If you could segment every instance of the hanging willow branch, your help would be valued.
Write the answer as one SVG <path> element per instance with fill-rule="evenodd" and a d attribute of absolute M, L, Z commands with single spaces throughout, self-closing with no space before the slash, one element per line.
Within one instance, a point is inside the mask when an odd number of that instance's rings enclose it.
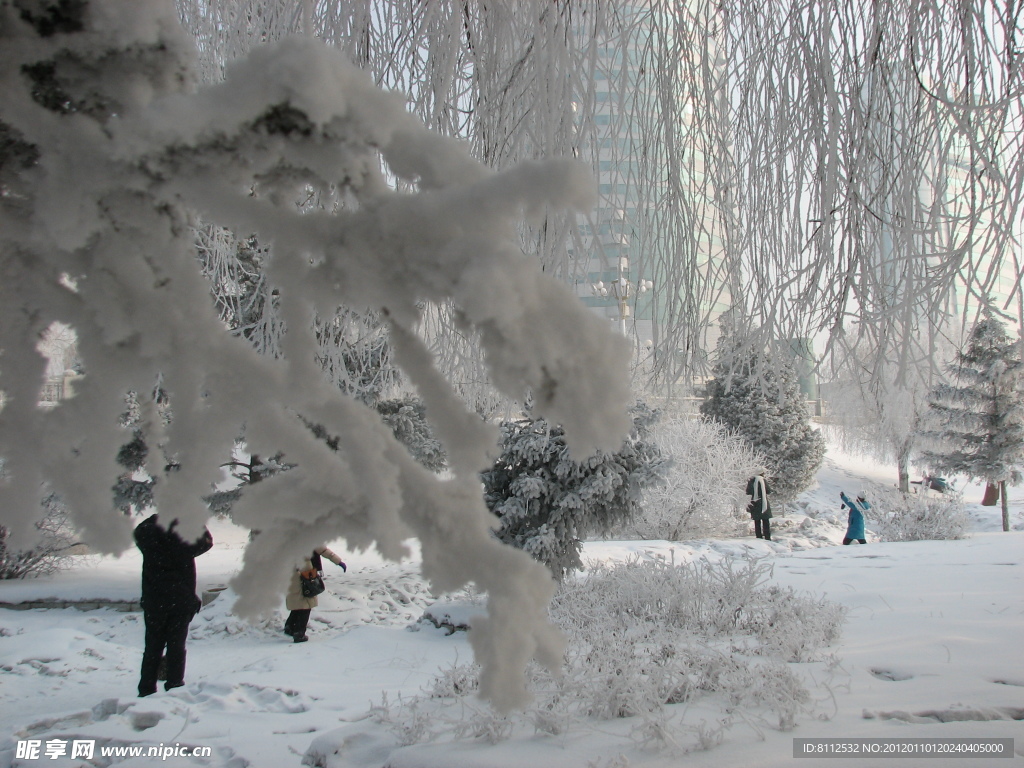
<path fill-rule="evenodd" d="M 628 206 L 631 276 L 653 279 L 657 287 L 643 313 L 655 349 L 640 385 L 668 391 L 705 374 L 720 312 L 729 306 L 760 341 L 812 336 L 837 355 L 852 345 L 835 343 L 849 331 L 868 343 L 877 362 L 896 363 L 899 370 L 925 363 L 955 316 L 962 330 L 985 303 L 1020 317 L 1019 244 L 1024 183 L 1020 3 L 989 0 L 775 0 L 765 3 L 715 0 L 616 2 L 609 0 L 361 0 L 177 0 L 182 20 L 199 41 L 205 77 L 219 78 L 225 63 L 262 41 L 310 32 L 340 47 L 380 85 L 406 94 L 408 107 L 437 131 L 467 139 L 475 156 L 497 169 L 534 156 L 571 156 L 591 165 L 603 187 L 604 208 Z M 588 259 L 601 256 L 599 244 L 583 239 L 577 219 L 549 214 L 522 231 L 523 247 L 562 280 L 586 288 Z M 430 340 L 440 358 L 479 369 L 465 340 L 442 334 Z"/>

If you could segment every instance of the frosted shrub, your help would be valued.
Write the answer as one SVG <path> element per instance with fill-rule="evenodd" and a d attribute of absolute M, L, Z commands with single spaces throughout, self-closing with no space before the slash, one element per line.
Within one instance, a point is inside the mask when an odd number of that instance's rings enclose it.
<path fill-rule="evenodd" d="M 44 576 L 72 568 L 78 560 L 72 553 L 80 543 L 70 523 L 66 506 L 56 494 L 51 492 L 41 501 L 46 515 L 36 525 L 40 535 L 37 544 L 32 548 L 18 549 L 10 546 L 8 529 L 0 524 L 0 579 L 23 579 L 27 577 Z"/>
<path fill-rule="evenodd" d="M 715 564 L 703 559 L 680 567 L 663 561 L 633 561 L 614 567 L 598 567 L 588 572 L 584 577 L 565 586 L 552 602 L 552 613 L 557 623 L 568 631 L 582 630 L 583 638 L 603 626 L 618 626 L 622 631 L 663 626 L 672 631 L 685 629 L 703 636 L 737 634 L 745 638 L 741 644 L 757 655 L 768 655 L 795 662 L 811 661 L 819 649 L 838 638 L 842 615 L 840 606 L 797 594 L 794 590 L 764 583 L 771 577 L 771 566 L 763 560 L 749 558 L 742 561 L 724 560 Z"/>
<path fill-rule="evenodd" d="M 937 498 L 922 494 L 911 494 L 889 493 L 877 500 L 872 509 L 874 527 L 883 542 L 960 539 L 967 535 L 969 520 L 963 505 L 962 494 L 949 491 Z"/>
<path fill-rule="evenodd" d="M 634 561 L 610 567 L 600 566 L 564 583 L 551 605 L 552 618 L 569 636 L 563 677 L 557 678 L 534 666 L 532 686 L 536 699 L 532 708 L 500 722 L 560 735 L 589 721 L 636 717 L 633 738 L 640 743 L 679 747 L 682 736 L 690 734 L 694 742 L 686 749 L 714 747 L 735 721 L 785 730 L 793 728 L 801 715 L 815 711 L 815 696 L 794 664 L 824 661 L 823 650 L 838 639 L 844 616 L 841 606 L 767 583 L 772 568 L 762 559 L 711 563 L 703 559 L 681 567 L 665 561 Z M 475 690 L 470 676 L 475 666 L 459 666 L 443 671 L 422 697 L 377 717 L 392 724 L 403 738 L 409 733 L 408 719 L 422 717 L 424 706 L 435 706 L 437 720 L 452 723 L 443 737 L 454 738 L 481 727 L 466 724 L 484 716 L 466 697 Z M 686 724 L 686 710 L 671 705 L 699 703 L 702 712 L 717 708 L 723 715 L 717 723 Z"/>
<path fill-rule="evenodd" d="M 744 513 L 746 480 L 764 463 L 746 441 L 710 420 L 680 418 L 659 423 L 652 429 L 652 439 L 670 462 L 664 475 L 664 483 L 646 489 L 639 517 L 617 530 L 617 535 L 635 539 L 663 539 L 674 541 L 687 539 L 734 537 L 747 519 Z"/>

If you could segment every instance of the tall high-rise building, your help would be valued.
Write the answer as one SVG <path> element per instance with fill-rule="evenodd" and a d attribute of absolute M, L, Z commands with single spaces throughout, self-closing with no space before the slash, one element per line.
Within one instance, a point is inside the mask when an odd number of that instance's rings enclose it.
<path fill-rule="evenodd" d="M 578 105 L 584 157 L 591 157 L 597 175 L 599 203 L 582 222 L 575 287 L 580 298 L 635 342 L 638 361 L 648 365 L 661 383 L 671 386 L 679 379 L 697 375 L 713 349 L 718 315 L 729 307 L 729 286 L 724 262 L 727 192 L 717 187 L 713 166 L 722 167 L 706 154 L 724 148 L 729 133 L 715 121 L 724 69 L 706 20 L 685 12 L 684 3 L 671 13 L 656 3 L 624 3 L 593 40 L 593 83 Z"/>

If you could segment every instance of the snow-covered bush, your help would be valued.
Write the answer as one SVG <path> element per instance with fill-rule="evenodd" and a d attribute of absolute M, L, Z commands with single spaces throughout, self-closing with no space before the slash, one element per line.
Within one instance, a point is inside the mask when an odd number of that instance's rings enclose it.
<path fill-rule="evenodd" d="M 457 665 L 442 671 L 418 698 L 396 705 L 385 703 L 374 714 L 392 726 L 404 743 L 481 735 L 494 738 L 519 728 L 560 735 L 588 721 L 635 718 L 633 737 L 642 742 L 671 743 L 670 733 L 692 733 L 695 742 L 683 748 L 706 748 L 738 721 L 789 731 L 801 715 L 813 713 L 817 694 L 793 664 L 832 663 L 825 649 L 839 638 L 845 614 L 842 606 L 770 584 L 771 566 L 763 560 L 709 562 L 702 559 L 683 566 L 660 560 L 636 561 L 609 567 L 599 566 L 564 582 L 551 605 L 552 618 L 569 635 L 564 677 L 558 679 L 534 667 L 533 684 L 537 700 L 527 711 L 496 722 L 493 715 L 474 706 L 466 699 L 476 689 L 474 665 Z M 716 725 L 686 723 L 688 705 L 699 706 L 704 718 L 710 708 L 722 714 Z"/>
<path fill-rule="evenodd" d="M 563 429 L 544 420 L 527 418 L 501 424 L 502 452 L 491 468 L 482 474 L 486 504 L 499 519 L 497 535 L 502 541 L 524 550 L 543 564 L 560 580 L 567 572 L 583 568 L 579 555 L 584 538 L 591 534 L 602 534 L 631 519 L 638 511 L 643 490 L 659 481 L 664 469 L 664 460 L 658 446 L 649 438 L 649 427 L 657 415 L 642 403 L 633 408 L 634 429 L 616 452 L 599 452 L 588 458 L 576 459 L 567 445 Z"/>
<path fill-rule="evenodd" d="M 764 465 L 764 460 L 753 451 L 747 441 L 729 432 L 721 425 L 705 419 L 678 418 L 659 422 L 654 425 L 651 438 L 668 460 L 663 481 L 645 490 L 641 509 L 634 519 L 616 529 L 615 535 L 638 539 L 662 539 L 671 540 L 730 537 L 737 535 L 749 519 L 745 512 L 747 479 Z"/>
<path fill-rule="evenodd" d="M 547 570 L 493 538 L 479 484 L 496 432 L 464 407 L 416 332 L 424 306 L 451 302 L 461 330 L 478 339 L 495 388 L 515 400 L 532 391 L 538 413 L 561 425 L 581 458 L 597 448 L 616 449 L 629 430 L 628 344 L 521 251 L 517 223 L 592 205 L 596 187 L 588 171 L 572 160 L 532 161 L 495 173 L 469 157 L 461 143 L 434 134 L 406 110 L 403 96 L 382 92 L 338 50 L 310 38 L 285 39 L 233 61 L 219 84 L 196 88 L 193 43 L 181 28 L 173 0 L 0 0 L 0 272 L 0 388 L 4 393 L 0 448 L 8 470 L 0 490 L 0 522 L 27 545 L 36 530 L 39 487 L 47 479 L 68 505 L 75 528 L 95 551 L 120 552 L 132 545 L 130 521 L 113 506 L 110 489 L 126 434 L 118 423 L 125 391 L 140 392 L 141 427 L 150 449 L 178 461 L 176 471 L 153 467 L 155 506 L 179 517 L 182 535 L 197 534 L 209 513 L 203 501 L 242 428 L 250 451 L 267 457 L 281 451 L 296 468 L 248 489 L 232 510 L 235 521 L 263 532 L 248 545 L 236 586 L 238 615 L 254 616 L 281 603 L 292 559 L 326 540 L 344 537 L 352 548 L 376 546 L 386 558 L 401 558 L 408 538 L 420 538 L 425 576 L 442 592 L 472 581 L 489 594 L 490 618 L 475 625 L 470 639 L 485 671 L 480 692 L 504 709 L 525 702 L 521 671 L 531 655 L 557 666 L 562 645 L 545 612 L 553 587 Z M 339 306 L 363 307 L 385 318 L 395 359 L 422 399 L 448 456 L 452 477 L 441 480 L 414 460 L 373 410 L 340 392 L 323 375 L 314 321 L 333 316 Z M 197 218 L 274 247 L 264 266 L 275 289 L 283 329 L 279 357 L 262 355 L 224 327 L 197 259 L 192 227 Z M 46 365 L 37 341 L 55 320 L 75 330 L 84 373 L 73 398 L 45 411 L 36 407 Z M 158 375 L 175 411 L 170 423 L 162 424 L 150 391 Z M 333 451 L 306 426 L 317 423 L 341 440 Z M 297 205 L 313 193 L 337 202 L 312 211 Z"/>
<path fill-rule="evenodd" d="M 887 493 L 872 501 L 871 526 L 883 541 L 905 541 L 962 539 L 968 535 L 969 518 L 963 504 L 962 494 L 951 490 L 939 496 L 932 496 L 924 493 L 918 494 Z"/>
<path fill-rule="evenodd" d="M 47 575 L 71 568 L 77 561 L 72 551 L 80 542 L 70 526 L 67 508 L 56 494 L 51 492 L 41 501 L 46 514 L 37 524 L 39 535 L 37 542 L 32 548 L 16 549 L 11 546 L 9 533 L 6 527 L 0 525 L 0 579 L 18 579 Z"/>

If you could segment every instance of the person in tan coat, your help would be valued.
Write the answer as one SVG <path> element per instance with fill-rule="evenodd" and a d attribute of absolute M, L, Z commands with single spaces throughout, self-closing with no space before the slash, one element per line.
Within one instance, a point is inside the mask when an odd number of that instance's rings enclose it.
<path fill-rule="evenodd" d="M 306 632 L 311 610 L 318 605 L 318 597 L 305 597 L 302 593 L 300 575 L 304 572 L 322 572 L 322 558 L 326 557 L 347 572 L 347 566 L 338 555 L 324 545 L 314 550 L 311 557 L 302 562 L 301 566 L 297 567 L 293 573 L 286 599 L 286 607 L 290 612 L 285 623 L 284 632 L 292 637 L 294 643 L 306 642 L 308 638 Z"/>

